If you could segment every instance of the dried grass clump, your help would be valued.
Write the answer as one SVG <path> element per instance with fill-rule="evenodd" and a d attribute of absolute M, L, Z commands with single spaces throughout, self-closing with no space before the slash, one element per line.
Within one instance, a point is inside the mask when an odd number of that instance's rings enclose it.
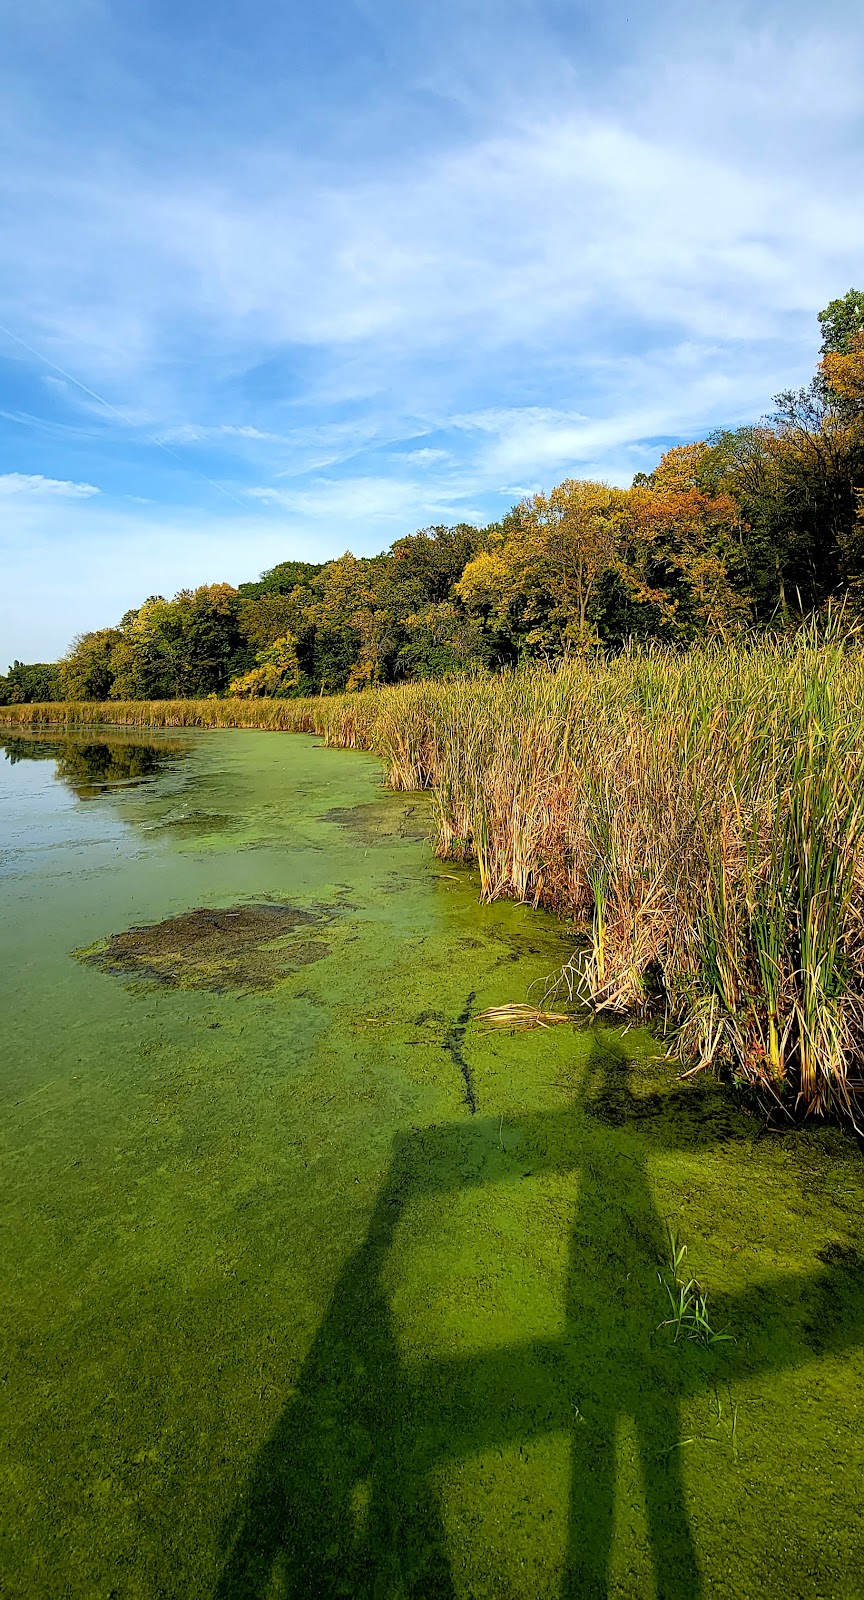
<path fill-rule="evenodd" d="M 546 1011 L 521 1003 L 509 1003 L 496 1007 L 488 1008 L 478 1014 L 478 1020 L 487 1024 L 485 1032 L 502 1031 L 515 1032 L 549 1028 L 560 1024 L 572 1023 L 573 1019 L 571 1015 Z"/>

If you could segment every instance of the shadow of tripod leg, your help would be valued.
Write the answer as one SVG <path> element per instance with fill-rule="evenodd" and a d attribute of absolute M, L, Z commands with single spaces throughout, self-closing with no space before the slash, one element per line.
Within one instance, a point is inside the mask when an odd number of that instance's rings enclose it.
<path fill-rule="evenodd" d="M 357 1419 L 348 1413 L 361 1410 L 361 1395 L 348 1396 L 352 1404 L 322 1421 L 317 1401 L 304 1396 L 289 1408 L 264 1451 L 237 1524 L 215 1600 L 307 1600 L 342 1595 L 363 1600 L 455 1600 L 437 1492 L 427 1462 L 414 1446 L 412 1418 L 378 1386 L 374 1391 L 376 1416 Z M 398 1390 L 398 1367 L 390 1363 Z"/>
<path fill-rule="evenodd" d="M 657 1600 L 697 1600 L 702 1593 L 702 1585 L 687 1514 L 682 1473 L 682 1453 L 679 1409 L 675 1400 L 656 1391 L 640 1409 L 636 1419 L 643 1473 L 647 1513 L 654 1565 Z"/>
<path fill-rule="evenodd" d="M 456 1600 L 437 1493 L 430 1476 L 416 1477 L 405 1473 L 394 1463 L 394 1472 L 384 1471 L 374 1488 L 371 1512 L 370 1544 L 374 1550 L 374 1586 L 358 1592 L 374 1596 L 374 1600 L 388 1600 L 398 1596 L 400 1600 Z"/>
<path fill-rule="evenodd" d="M 605 1600 L 613 1521 L 615 1475 L 614 1418 L 610 1417 L 600 1424 L 590 1425 L 586 1422 L 577 1424 L 572 1437 L 572 1453 L 569 1532 L 567 1562 L 561 1589 L 562 1600 Z"/>
<path fill-rule="evenodd" d="M 259 1600 L 288 1597 L 304 1600 L 311 1594 L 339 1593 L 338 1581 L 351 1573 L 359 1557 L 362 1571 L 363 1553 L 357 1551 L 352 1518 L 352 1489 L 368 1469 L 368 1450 L 345 1448 L 335 1453 L 330 1440 L 318 1429 L 310 1407 L 300 1402 L 289 1408 L 261 1455 L 233 1534 L 230 1549 L 214 1600 Z M 346 1592 L 362 1595 L 363 1587 L 353 1587 Z"/>

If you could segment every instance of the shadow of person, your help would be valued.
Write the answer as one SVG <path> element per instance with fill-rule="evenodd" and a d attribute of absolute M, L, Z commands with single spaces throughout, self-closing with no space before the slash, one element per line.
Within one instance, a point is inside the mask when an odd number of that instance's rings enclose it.
<path fill-rule="evenodd" d="M 400 1135 L 364 1241 L 346 1264 L 302 1371 L 295 1394 L 258 1457 L 246 1495 L 231 1526 L 216 1600 L 275 1600 L 348 1595 L 374 1600 L 448 1600 L 456 1594 L 435 1482 L 441 1466 L 553 1433 L 567 1433 L 571 1447 L 569 1534 L 560 1587 L 563 1600 L 601 1600 L 607 1593 L 618 1461 L 627 1439 L 636 1440 L 658 1600 L 698 1600 L 702 1588 L 681 1475 L 680 1401 L 741 1375 L 803 1361 L 814 1353 L 808 1329 L 818 1328 L 823 1348 L 843 1348 L 860 1339 L 860 1284 L 843 1287 L 835 1270 L 794 1275 L 714 1302 L 716 1324 L 753 1335 L 708 1350 L 672 1342 L 660 1325 L 670 1310 L 657 1270 L 665 1235 L 646 1172 L 651 1154 L 751 1136 L 750 1126 L 719 1091 L 675 1087 L 659 1095 L 634 1094 L 627 1061 L 609 1036 L 593 1048 L 582 1101 L 570 1109 L 527 1116 L 504 1132 L 498 1119 L 477 1118 Z M 404 1208 L 422 1196 L 491 1183 L 518 1182 L 550 1171 L 572 1177 L 575 1212 L 560 1334 L 473 1354 L 425 1360 L 408 1359 L 397 1337 L 383 1283 L 387 1262 Z"/>
<path fill-rule="evenodd" d="M 387 1596 L 439 1596 L 447 1600 L 453 1593 L 435 1496 L 417 1456 L 408 1389 L 400 1379 L 401 1357 L 381 1281 L 401 1210 L 401 1160 L 395 1164 L 376 1205 L 365 1240 L 345 1266 L 303 1368 L 294 1397 L 261 1452 L 232 1535 L 232 1547 L 216 1594 L 223 1600 L 238 1600 L 242 1596 Z"/>

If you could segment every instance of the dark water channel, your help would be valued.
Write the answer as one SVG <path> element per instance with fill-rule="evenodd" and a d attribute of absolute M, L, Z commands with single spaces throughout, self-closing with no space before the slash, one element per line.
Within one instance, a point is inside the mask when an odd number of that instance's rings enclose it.
<path fill-rule="evenodd" d="M 769 1134 L 712 1082 L 681 1084 L 646 1033 L 599 1028 L 487 1036 L 474 1018 L 482 1007 L 525 998 L 570 952 L 561 929 L 545 916 L 507 905 L 479 907 L 475 878 L 432 857 L 423 800 L 382 793 L 376 762 L 292 736 L 238 732 L 168 736 L 91 730 L 70 736 L 0 737 L 0 1082 L 2 1263 L 0 1593 L 24 1597 L 365 1597 L 369 1600 L 580 1597 L 864 1597 L 860 1487 L 864 1473 L 864 1264 L 859 1253 L 864 1177 L 859 1151 L 836 1130 Z M 669 1328 L 667 1227 L 678 1233 L 720 1339 L 706 1346 Z"/>

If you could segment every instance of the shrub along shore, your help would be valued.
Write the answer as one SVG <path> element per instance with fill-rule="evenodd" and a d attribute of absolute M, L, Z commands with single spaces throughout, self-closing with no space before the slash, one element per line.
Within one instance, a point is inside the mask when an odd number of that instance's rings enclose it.
<path fill-rule="evenodd" d="M 791 641 L 675 655 L 651 651 L 602 663 L 575 662 L 478 678 L 456 678 L 312 699 L 216 699 L 17 705 L 0 708 L 2 723 L 15 726 L 240 727 L 316 733 L 332 746 L 372 750 L 382 758 L 391 788 L 432 790 L 439 854 L 477 862 L 484 899 L 510 896 L 572 919 L 580 945 L 561 981 L 588 1003 L 611 1013 L 663 1012 L 682 1060 L 694 1070 L 716 1064 L 800 1113 L 855 1115 L 864 1042 L 864 649 L 805 630 Z"/>

